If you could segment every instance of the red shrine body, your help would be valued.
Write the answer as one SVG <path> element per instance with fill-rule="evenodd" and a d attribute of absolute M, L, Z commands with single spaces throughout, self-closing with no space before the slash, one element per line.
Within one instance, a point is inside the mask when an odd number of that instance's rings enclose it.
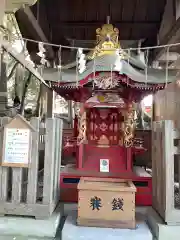
<path fill-rule="evenodd" d="M 152 204 L 151 191 L 152 193 L 152 186 L 151 177 L 147 177 L 137 176 L 133 171 L 133 156 L 136 154 L 141 154 L 146 150 L 142 147 L 137 146 L 126 147 L 121 145 L 123 133 L 123 129 L 124 117 L 122 112 L 127 112 L 126 105 L 121 99 L 121 104 L 117 106 L 116 104 L 112 105 L 102 105 L 102 103 L 97 104 L 94 102 L 82 104 L 81 112 L 81 116 L 86 115 L 84 120 L 86 124 L 86 140 L 76 145 L 76 166 L 66 166 L 61 173 L 60 181 L 61 187 L 61 201 L 70 202 L 75 202 L 78 200 L 77 189 L 77 185 L 81 177 L 87 176 L 90 177 L 105 177 L 125 179 L 132 179 L 137 188 L 136 201 L 136 205 L 143 205 L 147 206 Z"/>
<path fill-rule="evenodd" d="M 77 109 L 74 120 L 73 136 L 64 141 L 63 152 L 76 157 L 76 164 L 66 165 L 61 172 L 60 178 L 61 192 L 61 201 L 74 202 L 78 201 L 77 185 L 81 177 L 96 177 L 126 179 L 132 180 L 137 189 L 136 198 L 136 205 L 142 205 L 147 206 L 152 204 L 152 178 L 142 167 L 140 172 L 134 165 L 133 160 L 135 155 L 144 153 L 146 150 L 143 146 L 143 140 L 135 138 L 136 120 L 136 108 L 138 103 L 147 95 L 152 94 L 159 90 L 164 88 L 165 83 L 159 83 L 155 82 L 152 69 L 146 69 L 144 62 L 140 60 L 139 56 L 131 56 L 124 53 L 120 46 L 118 38 L 119 31 L 110 24 L 105 24 L 102 28 L 97 29 L 97 45 L 94 50 L 87 55 L 80 53 L 78 57 L 79 71 L 77 75 L 76 65 L 71 65 L 72 69 L 62 72 L 62 80 L 51 83 L 52 88 L 63 97 L 68 100 L 74 101 Z M 145 74 L 148 70 L 152 73 L 148 78 L 149 82 L 145 82 L 147 78 Z"/>
<path fill-rule="evenodd" d="M 112 108 L 104 108 L 99 107 L 99 108 L 86 108 L 87 124 L 87 132 L 86 130 L 87 138 L 87 144 L 80 144 L 79 148 L 78 163 L 78 169 L 83 170 L 100 172 L 100 159 L 108 159 L 109 163 L 109 172 L 116 173 L 128 170 L 128 164 L 124 161 L 126 158 L 126 152 L 124 147 L 120 147 L 119 144 L 120 139 L 119 137 L 119 133 L 118 129 L 119 121 L 122 117 L 120 112 L 118 112 L 118 109 Z M 104 141 L 108 141 L 107 144 L 100 145 L 104 138 Z"/>

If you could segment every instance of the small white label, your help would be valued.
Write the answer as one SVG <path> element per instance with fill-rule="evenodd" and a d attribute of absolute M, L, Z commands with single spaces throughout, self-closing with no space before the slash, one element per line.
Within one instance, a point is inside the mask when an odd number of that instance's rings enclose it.
<path fill-rule="evenodd" d="M 100 159 L 100 172 L 109 172 L 109 159 Z"/>

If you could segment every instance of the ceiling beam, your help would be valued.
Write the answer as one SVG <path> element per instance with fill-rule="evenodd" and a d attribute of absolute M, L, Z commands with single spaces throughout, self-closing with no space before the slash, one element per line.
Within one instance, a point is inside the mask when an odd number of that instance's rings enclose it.
<path fill-rule="evenodd" d="M 100 27 L 106 23 L 102 21 L 61 21 L 57 23 L 59 24 L 57 25 L 73 27 L 75 26 L 76 27 L 93 26 L 91 27 L 98 25 Z M 122 25 L 120 24 L 124 25 L 128 24 L 128 25 L 132 24 L 133 26 L 133 24 L 138 25 L 157 25 L 160 23 L 157 21 L 113 21 L 113 23 L 112 23 L 114 27 L 117 25 Z"/>
<path fill-rule="evenodd" d="M 156 40 L 156 35 L 159 28 L 159 23 L 155 22 L 154 23 L 138 22 L 113 22 L 114 27 L 118 28 L 120 32 L 119 35 L 120 39 L 123 40 L 129 39 L 130 40 L 136 40 L 145 39 L 150 37 Z M 64 33 L 62 32 L 66 33 L 64 34 L 66 38 L 74 38 L 79 39 L 83 37 L 85 40 L 88 39 L 94 39 L 95 41 L 96 30 L 97 28 L 101 28 L 104 23 L 99 21 L 92 22 L 88 21 L 83 22 L 79 22 L 75 21 L 77 22 L 60 22 L 52 27 L 53 31 L 53 32 L 57 32 Z M 55 39 L 59 36 L 53 36 L 56 38 L 53 38 L 53 42 L 59 42 L 59 40 Z"/>
<path fill-rule="evenodd" d="M 31 5 L 36 4 L 34 3 L 38 0 L 15 0 L 17 1 L 11 0 L 0 0 L 0 24 L 2 24 L 3 18 L 5 13 L 10 13 L 15 12 L 19 9 L 24 5 L 29 5 L 27 6 Z"/>
<path fill-rule="evenodd" d="M 5 8 L 6 6 L 5 11 L 6 13 L 10 13 L 15 12 L 23 6 L 27 5 L 26 6 L 34 5 L 37 1 L 38 0 L 0 0 L 0 2 L 5 2 Z"/>
<path fill-rule="evenodd" d="M 175 12 L 178 10 L 176 3 L 177 5 L 177 1 L 175 0 L 167 0 L 167 2 L 165 8 L 164 13 L 161 24 L 159 32 L 157 39 L 158 45 L 164 45 L 173 44 L 179 42 L 180 42 L 180 17 L 176 14 L 179 12 Z M 167 48 L 158 48 L 153 51 L 153 60 L 156 61 L 166 52 Z M 171 50 L 172 49 L 168 50 L 171 51 Z"/>
<path fill-rule="evenodd" d="M 84 28 L 101 28 L 104 24 L 104 22 L 96 21 L 60 21 L 62 22 L 57 22 L 59 23 L 55 26 L 52 27 L 64 29 L 77 28 L 77 29 Z M 159 22 L 146 22 L 134 21 L 136 22 L 128 21 L 117 21 L 112 23 L 114 27 L 118 28 L 121 32 L 121 29 L 127 28 L 131 28 L 133 27 L 143 29 L 152 29 L 152 28 L 157 31 L 157 30 L 159 26 Z"/>
<path fill-rule="evenodd" d="M 46 36 L 42 29 L 33 13 L 29 7 L 26 7 L 18 11 L 18 16 L 19 18 L 20 14 L 22 19 L 20 19 L 21 23 L 19 23 L 25 25 L 28 29 L 26 30 L 31 30 L 30 34 L 34 40 L 36 40 L 44 42 L 49 42 L 49 41 Z M 54 52 L 52 46 L 47 45 L 46 48 L 48 54 L 48 58 L 53 59 L 54 57 Z M 31 29 L 30 27 L 31 25 Z M 24 15 L 26 16 L 23 16 Z"/>
<path fill-rule="evenodd" d="M 160 45 L 165 45 L 174 44 L 180 42 L 180 18 L 179 18 L 172 27 L 170 31 L 166 34 L 164 38 L 159 44 Z M 167 48 L 160 48 L 154 51 L 154 60 L 158 60 L 164 53 L 165 52 L 167 51 Z M 171 51 L 171 48 L 168 50 Z"/>
<path fill-rule="evenodd" d="M 25 59 L 25 55 L 22 53 L 19 54 L 11 45 L 8 41 L 0 41 L 0 44 L 5 50 L 7 52 L 18 62 L 23 66 L 30 72 L 41 82 L 47 87 L 49 88 L 49 87 L 39 73 L 34 67 L 31 62 L 30 62 Z"/>

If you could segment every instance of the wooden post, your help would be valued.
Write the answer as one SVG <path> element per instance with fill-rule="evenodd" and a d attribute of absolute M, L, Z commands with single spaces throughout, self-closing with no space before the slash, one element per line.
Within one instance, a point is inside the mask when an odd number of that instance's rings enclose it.
<path fill-rule="evenodd" d="M 54 185 L 54 199 L 57 203 L 59 201 L 60 195 L 59 181 L 60 177 L 61 162 L 61 158 L 62 140 L 63 122 L 61 119 L 57 119 L 57 118 L 55 119 L 56 123 L 55 130 L 56 128 L 55 143 L 55 163 L 54 170 L 55 168 Z"/>
<path fill-rule="evenodd" d="M 59 123 L 60 125 L 59 119 L 55 118 L 55 150 L 54 148 L 55 154 L 54 159 L 55 157 L 54 164 L 54 169 L 58 169 L 59 161 L 59 149 L 60 151 L 59 140 L 60 140 L 59 137 L 60 130 L 59 127 L 60 129 Z M 55 170 L 54 173 L 54 183 L 53 198 L 56 202 L 57 201 L 58 189 L 58 171 Z"/>
<path fill-rule="evenodd" d="M 68 100 L 68 120 L 70 124 L 71 129 L 73 126 L 73 116 L 72 105 L 72 101 L 70 100 Z"/>
<path fill-rule="evenodd" d="M 0 165 L 0 177 L 1 175 L 0 180 L 0 200 L 2 201 L 6 201 L 8 192 L 7 193 L 8 185 L 8 175 L 9 169 L 6 167 L 1 167 Z M 0 118 L 0 127 L 1 127 L 8 123 L 10 119 L 7 117 L 3 118 Z M 1 135 L 0 138 L 0 146 L 2 150 L 3 147 L 3 135 Z"/>
<path fill-rule="evenodd" d="M 3 35 L 0 31 L 0 111 L 4 111 L 6 108 L 8 96 L 7 98 L 7 86 L 6 69 L 6 65 L 3 61 L 4 52 L 1 47 L 1 40 L 3 39 Z M 0 3 L 0 25 L 2 25 L 6 9 L 7 1 L 8 0 L 1 0 Z"/>
<path fill-rule="evenodd" d="M 55 119 L 47 119 L 46 124 L 46 131 L 45 146 L 45 150 L 44 169 L 44 179 L 43 198 L 43 204 L 52 204 L 53 200 L 53 184 L 54 186 L 53 178 L 54 172 L 55 146 Z"/>
<path fill-rule="evenodd" d="M 54 91 L 50 89 L 47 88 L 47 118 L 52 118 L 53 116 L 54 102 Z"/>
<path fill-rule="evenodd" d="M 43 84 L 41 84 L 40 87 L 40 94 L 39 92 L 40 96 L 39 95 L 40 99 L 40 103 L 39 116 L 43 117 L 45 113 L 46 115 L 47 111 L 47 86 L 46 86 Z"/>
<path fill-rule="evenodd" d="M 166 202 L 165 200 L 166 208 L 166 218 L 167 220 L 171 213 L 174 208 L 174 126 L 173 121 L 163 121 L 162 143 L 163 145 L 163 157 L 162 161 L 164 161 L 165 167 L 165 179 L 166 179 L 165 183 L 163 183 L 161 184 L 165 184 L 165 190 Z"/>
<path fill-rule="evenodd" d="M 174 132 L 174 125 L 173 121 L 169 120 L 157 122 L 153 122 L 152 137 L 152 165 L 153 197 L 153 206 L 156 210 L 161 216 L 167 224 L 175 224 L 179 223 L 180 211 L 175 209 L 174 202 L 174 156 L 176 149 L 174 146 L 175 133 Z"/>
<path fill-rule="evenodd" d="M 155 154 L 155 149 L 156 151 L 155 146 L 156 137 L 155 130 L 155 123 L 153 120 L 152 127 L 151 141 L 152 143 L 151 147 L 152 166 L 152 187 L 153 185 L 152 190 L 152 205 L 154 206 L 156 205 L 156 201 L 155 197 L 156 189 L 155 190 L 156 184 L 156 172 L 155 174 L 156 169 Z"/>
<path fill-rule="evenodd" d="M 4 55 L 4 51 L 1 47 L 0 45 L 0 112 L 5 111 L 7 103 L 7 82 L 6 69 L 6 65 L 3 60 Z"/>
<path fill-rule="evenodd" d="M 32 133 L 32 148 L 31 146 L 32 151 L 31 156 L 31 160 L 28 172 L 28 181 L 27 198 L 27 203 L 34 204 L 36 203 L 37 191 L 38 172 L 39 153 L 39 149 L 38 151 L 39 145 L 39 128 L 40 122 L 38 118 L 32 118 L 30 123 L 36 130 L 36 131 Z"/>

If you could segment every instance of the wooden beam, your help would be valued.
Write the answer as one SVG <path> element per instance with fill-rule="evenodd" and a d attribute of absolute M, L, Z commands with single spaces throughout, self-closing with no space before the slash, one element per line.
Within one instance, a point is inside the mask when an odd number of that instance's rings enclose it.
<path fill-rule="evenodd" d="M 0 3 L 0 24 L 2 24 L 5 11 L 5 0 L 1 0 Z"/>
<path fill-rule="evenodd" d="M 143 24 L 122 22 L 120 23 L 114 22 L 113 25 L 120 30 L 119 36 L 121 40 L 125 40 L 130 39 L 128 40 L 150 39 L 155 39 L 156 41 L 156 36 L 159 28 L 159 24 L 158 23 L 154 24 L 142 23 Z M 55 25 L 52 26 L 52 31 L 64 34 L 66 38 L 74 38 L 79 39 L 84 38 L 84 40 L 88 39 L 93 39 L 95 40 L 96 33 L 96 29 L 102 26 L 104 22 L 85 22 L 81 24 L 77 22 L 71 25 L 72 24 L 61 24 L 59 21 L 59 24 Z M 58 34 L 54 35 L 53 36 L 53 42 L 55 42 L 59 43 L 60 41 Z"/>
<path fill-rule="evenodd" d="M 159 45 L 163 45 L 174 44 L 180 42 L 180 18 L 179 18 L 172 27 L 170 31 L 166 34 L 164 38 L 159 44 Z M 166 50 L 168 48 L 160 48 L 154 51 L 154 60 L 158 60 Z"/>
<path fill-rule="evenodd" d="M 33 13 L 29 7 L 25 7 L 25 8 L 20 10 L 20 11 L 24 11 L 23 12 L 27 17 L 30 23 L 34 30 L 33 36 L 35 40 L 39 40 L 43 42 L 47 42 L 47 43 L 49 42 L 47 38 L 39 24 Z M 54 58 L 54 52 L 52 46 L 46 45 L 46 48 L 48 52 L 48 57 L 52 59 Z M 27 26 L 28 28 L 28 25 Z"/>
<path fill-rule="evenodd" d="M 158 35 L 158 41 L 161 42 L 164 38 L 167 33 L 168 35 L 168 33 L 171 29 L 173 25 L 177 19 L 176 18 L 176 14 L 174 8 L 175 10 L 175 5 L 174 1 L 176 0 L 167 0 L 166 3 L 164 10 L 164 11 L 161 22 Z"/>
<path fill-rule="evenodd" d="M 176 5 L 177 2 L 174 0 L 167 0 L 166 6 L 165 7 L 163 16 L 157 39 L 158 44 L 160 45 L 164 45 L 173 44 L 180 41 L 180 16 L 178 19 L 177 16 L 178 16 Z M 167 50 L 164 48 L 158 48 L 160 49 L 155 49 L 153 53 L 153 60 L 155 61 L 159 59 L 164 53 Z"/>
<path fill-rule="evenodd" d="M 58 22 L 58 26 L 59 25 L 63 27 L 87 27 L 85 26 L 92 27 L 96 26 L 100 27 L 105 24 L 103 21 L 62 21 Z M 117 25 L 134 25 L 132 24 L 137 25 L 157 25 L 161 23 L 158 21 L 114 21 L 116 22 L 112 22 L 113 26 L 115 27 Z"/>
<path fill-rule="evenodd" d="M 25 5 L 28 6 L 34 5 L 37 1 L 38 0 L 0 0 L 0 2 L 1 2 L 5 1 L 6 5 L 6 7 L 5 12 L 10 13 L 15 12 L 23 6 Z"/>
<path fill-rule="evenodd" d="M 159 28 L 159 22 L 142 22 L 134 21 L 136 22 L 128 21 L 120 21 L 122 22 L 117 21 L 112 23 L 114 27 L 118 28 L 120 31 L 120 35 L 121 37 L 123 31 L 124 32 L 127 34 L 128 31 L 132 29 L 132 35 L 136 34 L 136 32 L 141 32 L 141 36 L 140 37 L 138 33 L 138 37 L 142 38 L 147 37 L 147 32 L 149 36 L 150 35 L 156 35 Z M 94 31 L 94 29 L 101 28 L 104 24 L 104 22 L 96 21 L 86 21 L 82 22 L 76 21 L 62 21 L 57 24 L 58 25 L 53 26 L 53 29 L 56 31 L 62 31 L 62 32 L 67 29 L 67 31 L 68 31 L 72 29 L 77 29 L 77 31 L 81 31 L 85 29 L 92 30 Z"/>
<path fill-rule="evenodd" d="M 0 49 L 0 110 L 1 112 L 5 110 L 7 105 L 8 100 L 7 85 L 6 68 L 6 63 L 4 61 L 4 50 L 2 49 Z"/>
<path fill-rule="evenodd" d="M 10 43 L 6 41 L 2 41 L 1 39 L 0 44 L 0 46 L 7 52 L 26 69 L 32 73 L 40 82 L 48 88 L 49 88 L 49 86 L 44 80 L 37 70 L 34 68 L 30 62 L 26 60 L 24 54 L 20 53 L 20 54 L 16 52 L 16 50 L 12 47 Z"/>
<path fill-rule="evenodd" d="M 175 4 L 176 10 L 176 21 L 180 16 L 180 0 L 174 0 L 176 1 L 175 3 L 176 5 Z"/>

